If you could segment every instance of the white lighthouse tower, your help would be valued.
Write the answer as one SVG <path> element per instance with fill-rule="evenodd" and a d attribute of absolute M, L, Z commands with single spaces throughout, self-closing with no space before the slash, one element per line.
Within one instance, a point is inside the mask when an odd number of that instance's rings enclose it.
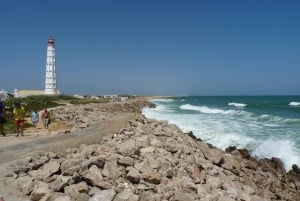
<path fill-rule="evenodd" d="M 57 94 L 58 93 L 57 89 L 56 76 L 55 55 L 55 46 L 54 39 L 51 35 L 48 40 L 47 51 L 46 69 L 45 84 L 45 93 L 46 95 L 50 95 Z"/>

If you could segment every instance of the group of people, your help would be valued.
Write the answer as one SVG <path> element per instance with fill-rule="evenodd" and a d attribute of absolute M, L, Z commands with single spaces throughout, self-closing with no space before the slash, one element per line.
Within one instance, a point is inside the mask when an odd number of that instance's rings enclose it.
<path fill-rule="evenodd" d="M 23 136 L 24 136 L 23 129 L 25 114 L 24 106 L 23 108 L 19 102 L 15 103 L 15 106 L 12 113 L 13 113 L 15 119 L 16 133 L 16 137 Z M 7 136 L 6 135 L 4 131 L 3 125 L 5 121 L 5 102 L 0 100 L 0 131 L 3 136 Z M 46 107 L 41 116 L 41 118 L 43 122 L 44 128 L 46 128 L 47 129 L 50 122 L 50 114 Z M 35 128 L 36 128 L 40 118 L 38 113 L 36 110 L 32 112 L 31 117 L 31 122 L 34 127 Z"/>
<path fill-rule="evenodd" d="M 43 122 L 44 128 L 48 128 L 48 126 L 50 123 L 50 114 L 48 110 L 47 111 L 47 107 L 43 112 L 41 116 Z M 35 128 L 36 128 L 39 121 L 39 115 L 37 111 L 36 110 L 32 112 L 31 116 L 31 120 L 32 124 L 34 127 Z"/>

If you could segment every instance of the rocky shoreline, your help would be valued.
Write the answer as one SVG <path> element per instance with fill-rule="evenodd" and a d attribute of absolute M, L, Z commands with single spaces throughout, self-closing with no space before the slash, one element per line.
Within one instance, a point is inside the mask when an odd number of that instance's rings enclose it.
<path fill-rule="evenodd" d="M 203 142 L 195 137 L 192 133 L 184 133 L 176 126 L 163 121 L 159 121 L 145 118 L 140 112 L 141 107 L 154 106 L 145 99 L 137 99 L 123 103 L 119 102 L 106 104 L 73 105 L 60 107 L 53 109 L 57 119 L 66 123 L 73 129 L 83 129 L 93 123 L 99 121 L 108 114 L 119 111 L 136 113 L 135 118 L 129 122 L 127 126 L 116 133 L 112 133 L 104 138 L 102 143 L 85 145 L 66 149 L 65 155 L 60 156 L 55 153 L 49 152 L 23 158 L 10 165 L 4 172 L 6 184 L 23 195 L 23 200 L 42 201 L 166 201 L 193 201 L 197 200 L 212 201 L 262 201 L 275 200 L 300 201 L 300 170 L 298 166 L 294 165 L 292 170 L 286 173 L 280 160 L 276 158 L 257 160 L 251 157 L 247 150 L 241 150 L 231 147 L 223 151 Z"/>

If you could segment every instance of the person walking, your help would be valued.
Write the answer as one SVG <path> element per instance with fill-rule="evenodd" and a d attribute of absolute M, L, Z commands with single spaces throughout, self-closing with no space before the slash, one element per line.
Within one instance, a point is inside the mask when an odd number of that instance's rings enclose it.
<path fill-rule="evenodd" d="M 35 110 L 34 110 L 31 115 L 31 121 L 34 128 L 36 128 L 39 121 L 39 115 L 37 111 Z"/>
<path fill-rule="evenodd" d="M 24 120 L 25 112 L 24 108 L 22 107 L 20 103 L 16 103 L 14 108 L 13 113 L 15 117 L 16 132 L 16 134 L 17 132 L 16 137 L 19 137 L 19 135 L 24 136 L 23 131 Z"/>
<path fill-rule="evenodd" d="M 50 120 L 50 114 L 48 110 L 47 109 L 46 107 L 43 113 L 42 112 L 42 117 L 44 128 L 46 128 L 47 130 Z"/>
<path fill-rule="evenodd" d="M 4 129 L 3 125 L 5 120 L 5 104 L 3 100 L 0 100 L 0 131 L 3 136 L 6 136 L 5 132 L 4 134 Z"/>

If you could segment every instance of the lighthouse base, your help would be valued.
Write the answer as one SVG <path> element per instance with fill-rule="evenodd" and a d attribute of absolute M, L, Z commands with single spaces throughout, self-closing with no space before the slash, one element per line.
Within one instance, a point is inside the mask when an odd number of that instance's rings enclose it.
<path fill-rule="evenodd" d="M 58 94 L 56 90 L 54 89 L 45 89 L 45 95 L 54 95 Z"/>

